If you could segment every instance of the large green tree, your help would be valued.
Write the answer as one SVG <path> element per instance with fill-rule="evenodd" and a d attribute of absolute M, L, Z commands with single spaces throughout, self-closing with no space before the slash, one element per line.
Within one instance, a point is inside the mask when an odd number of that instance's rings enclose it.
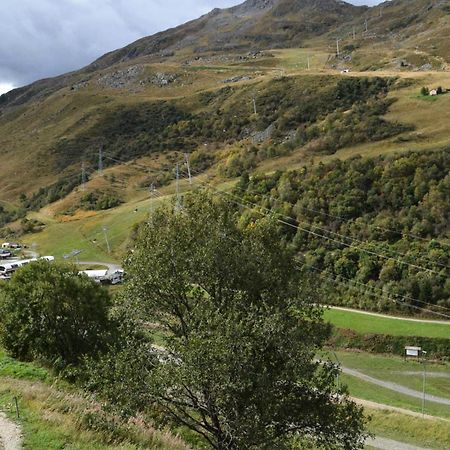
<path fill-rule="evenodd" d="M 108 309 L 111 303 L 108 292 L 103 288 L 85 276 L 80 276 L 76 268 L 41 261 L 29 264 L 15 273 L 11 281 L 0 288 L 0 337 L 2 345 L 15 357 L 26 359 L 39 358 L 63 367 L 69 364 L 78 364 L 84 356 L 94 355 L 105 348 L 114 328 L 108 317 Z"/>
<path fill-rule="evenodd" d="M 364 421 L 361 409 L 351 402 L 344 391 L 335 387 L 337 368 L 330 363 L 319 362 L 315 357 L 330 334 L 322 319 L 319 291 L 313 280 L 304 278 L 296 266 L 294 255 L 283 243 L 275 220 L 265 219 L 242 224 L 233 206 L 206 193 L 197 193 L 186 197 L 182 210 L 168 208 L 156 212 L 148 223 L 142 226 L 127 262 L 129 281 L 126 295 L 128 311 L 134 311 L 143 325 L 158 324 L 165 329 L 164 347 L 159 349 L 159 364 L 151 373 L 148 385 L 158 406 L 173 419 L 202 435 L 217 450 L 293 448 L 294 442 L 308 440 L 328 448 L 362 449 L 364 437 Z"/>

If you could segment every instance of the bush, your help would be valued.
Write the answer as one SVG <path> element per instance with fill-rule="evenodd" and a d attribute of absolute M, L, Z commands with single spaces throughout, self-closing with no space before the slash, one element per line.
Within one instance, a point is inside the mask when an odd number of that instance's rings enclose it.
<path fill-rule="evenodd" d="M 108 318 L 108 309 L 110 305 L 110 298 L 106 290 L 84 276 L 79 276 L 77 269 L 46 262 L 36 262 L 24 267 L 15 273 L 10 283 L 3 286 L 0 292 L 0 337 L 2 345 L 14 357 L 24 360 L 40 359 L 55 364 L 62 368 L 70 364 L 77 364 L 86 355 L 95 355 L 104 349 L 112 336 L 113 325 Z"/>
<path fill-rule="evenodd" d="M 335 328 L 332 337 L 328 343 L 336 348 L 357 349 L 372 353 L 403 355 L 405 346 L 410 346 L 414 345 L 423 347 L 427 352 L 428 357 L 450 360 L 450 339 L 403 336 L 395 336 L 379 334 L 360 334 L 352 330 Z"/>

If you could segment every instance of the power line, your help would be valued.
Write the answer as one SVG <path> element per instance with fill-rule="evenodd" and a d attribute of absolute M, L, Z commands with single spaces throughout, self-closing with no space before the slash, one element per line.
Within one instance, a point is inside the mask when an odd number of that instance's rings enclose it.
<path fill-rule="evenodd" d="M 320 238 L 351 248 L 356 248 L 366 253 L 388 260 L 392 260 L 404 265 L 417 269 L 436 274 L 441 276 L 440 272 L 414 264 L 403 261 L 390 256 L 383 255 L 370 250 L 346 243 L 328 236 L 325 236 L 321 234 L 294 224 L 284 221 L 286 220 L 276 219 L 281 223 L 293 228 L 300 230 Z M 256 208 L 264 209 L 269 212 L 277 214 L 279 216 L 287 218 L 290 220 L 295 220 L 290 217 L 282 215 L 282 214 L 265 207 L 237 197 L 228 192 L 223 192 L 227 195 L 239 199 L 240 202 L 244 201 Z M 363 242 L 351 237 L 350 237 L 324 229 L 315 225 L 304 222 L 298 222 L 320 230 L 326 233 L 330 233 L 338 236 L 344 239 L 347 239 L 364 244 Z M 210 183 L 200 181 L 203 183 L 214 189 Z M 240 206 L 246 207 L 246 206 L 239 203 Z"/>
<path fill-rule="evenodd" d="M 383 293 L 383 296 L 374 292 L 368 292 L 366 289 L 365 293 L 381 298 L 386 298 L 400 305 L 409 307 L 418 310 L 432 314 L 448 319 L 450 319 L 450 315 L 417 306 L 416 305 L 406 304 L 390 296 Z M 381 290 L 379 288 L 373 287 L 360 282 L 355 281 L 345 277 L 343 277 L 347 282 L 357 284 L 363 286 L 367 289 Z M 331 277 L 323 277 L 338 284 L 349 284 L 338 280 L 338 279 Z M 306 266 L 321 274 L 325 273 L 329 273 L 313 266 Z M 398 298 L 405 298 L 405 297 L 395 294 Z M 436 306 L 429 303 L 424 303 L 432 306 Z"/>
<path fill-rule="evenodd" d="M 322 211 L 293 204 L 286 202 L 284 202 L 293 208 L 297 208 L 302 209 L 306 211 L 324 215 L 328 217 L 336 219 L 343 223 L 349 221 L 341 216 L 329 214 Z M 447 269 L 450 269 L 450 266 L 443 264 L 428 257 L 429 256 L 422 255 L 422 258 L 426 259 L 435 264 Z M 434 241 L 446 246 L 450 246 L 450 244 L 433 239 L 431 241 L 417 236 L 411 235 L 407 235 L 424 241 L 430 243 Z M 386 232 L 399 233 L 397 234 L 405 235 L 407 234 L 385 228 L 374 226 L 374 228 L 382 230 Z M 389 249 L 389 251 L 401 256 L 408 257 L 408 256 L 400 252 L 394 251 L 396 250 Z M 279 200 L 269 195 L 265 197 L 277 203 Z M 244 189 L 237 187 L 243 193 L 247 192 Z M 371 226 L 367 223 L 366 227 L 368 228 Z M 328 230 L 327 230 L 329 233 L 334 233 Z M 356 239 L 355 237 L 350 239 Z"/>
<path fill-rule="evenodd" d="M 393 233 L 401 236 L 408 237 L 426 242 L 436 242 L 441 245 L 445 246 L 450 247 L 450 243 L 444 242 L 435 238 L 429 239 L 409 233 L 404 232 L 384 227 L 381 227 L 373 225 L 373 227 L 382 231 L 387 232 Z M 305 211 L 313 212 L 327 217 L 336 219 L 342 222 L 348 221 L 349 219 L 344 217 L 333 214 L 327 213 L 323 211 L 308 207 L 297 205 L 289 204 L 290 206 L 295 207 L 301 209 Z M 116 162 L 131 165 L 147 173 L 150 169 L 137 163 L 132 163 L 128 161 L 123 161 L 107 156 L 103 156 L 106 158 Z M 436 261 L 431 261 L 440 266 L 445 268 L 450 269 L 450 266 L 445 265 L 440 263 Z M 274 201 L 278 201 L 279 200 L 269 196 L 268 198 Z M 190 166 L 189 171 L 192 173 L 199 173 L 195 172 Z M 245 192 L 242 188 L 241 191 Z"/>
<path fill-rule="evenodd" d="M 396 296 L 405 300 L 411 300 L 415 302 L 440 308 L 447 310 L 447 308 L 427 302 L 422 301 L 411 297 L 402 296 L 399 294 L 393 294 Z M 250 206 L 231 200 L 236 204 L 242 207 L 249 209 L 260 208 L 260 205 L 252 205 L 255 207 L 251 208 Z M 408 304 L 410 306 L 415 309 L 418 309 L 432 313 L 435 313 L 442 316 L 441 312 L 440 314 L 433 311 L 418 307 L 417 306 Z M 298 229 L 301 228 L 296 226 L 280 219 L 277 219 L 277 221 L 285 225 L 293 227 Z M 214 188 L 208 183 L 203 182 L 213 189 L 214 191 L 220 195 L 226 194 L 229 195 L 229 193 L 220 191 Z M 262 213 L 259 211 L 256 212 L 263 215 L 268 215 Z M 269 213 L 274 213 L 266 208 L 262 208 L 268 210 Z M 354 280 L 347 279 L 352 282 Z M 375 287 L 374 287 L 374 289 L 380 289 Z M 366 286 L 362 283 L 359 284 Z M 380 256 L 385 256 L 383 255 L 377 255 Z M 404 303 L 401 304 L 404 306 Z M 308 230 L 304 230 L 308 232 Z M 382 290 L 379 291 L 383 292 Z"/>
<path fill-rule="evenodd" d="M 372 226 L 375 228 L 386 232 L 390 232 L 395 234 L 413 238 L 414 239 L 420 240 L 431 243 L 432 242 L 436 242 L 444 246 L 450 246 L 450 244 L 439 240 L 434 238 L 430 239 L 425 238 L 413 234 L 378 226 Z M 351 219 L 334 214 L 326 213 L 326 212 L 309 207 L 301 206 L 302 205 L 288 203 L 289 206 L 297 208 L 305 211 L 312 212 L 331 218 L 339 220 L 341 222 L 346 222 Z M 269 195 L 265 197 L 277 203 L 279 200 Z M 241 192 L 245 193 L 246 191 L 242 188 L 237 187 Z M 448 265 L 444 267 L 450 268 Z"/>
<path fill-rule="evenodd" d="M 450 313 L 450 309 L 440 305 L 438 305 L 408 296 L 400 294 L 390 293 L 386 294 L 386 292 L 381 288 L 357 281 L 349 278 L 339 274 L 336 276 L 347 281 L 373 290 L 378 291 L 384 296 L 393 296 L 399 298 L 403 300 L 407 300 L 444 310 L 446 312 Z M 307 264 L 304 264 L 307 266 L 312 268 L 312 269 L 321 273 L 326 273 L 330 275 L 337 275 L 325 270 L 321 269 Z M 415 306 L 407 302 L 406 306 Z"/>

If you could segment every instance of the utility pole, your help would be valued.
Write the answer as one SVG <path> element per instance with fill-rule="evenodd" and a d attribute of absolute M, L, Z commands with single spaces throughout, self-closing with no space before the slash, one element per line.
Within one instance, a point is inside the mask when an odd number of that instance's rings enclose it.
<path fill-rule="evenodd" d="M 365 18 L 365 33 L 368 33 L 368 20 L 369 19 Z"/>
<path fill-rule="evenodd" d="M 257 115 L 256 99 L 253 97 L 252 101 L 253 103 L 254 114 Z"/>
<path fill-rule="evenodd" d="M 356 40 L 356 29 L 354 25 L 353 28 L 353 40 Z"/>
<path fill-rule="evenodd" d="M 310 70 L 310 57 L 308 53 L 307 58 L 307 69 Z"/>
<path fill-rule="evenodd" d="M 422 405 L 422 416 L 424 416 L 425 410 L 425 401 L 426 393 L 425 395 L 426 381 L 426 356 L 427 352 L 426 351 L 422 351 L 423 374 L 423 386 Z"/>
<path fill-rule="evenodd" d="M 99 149 L 98 167 L 98 171 L 99 175 L 102 175 L 103 171 L 103 149 L 101 146 Z"/>
<path fill-rule="evenodd" d="M 339 44 L 340 40 L 339 38 L 336 38 L 336 53 L 338 58 L 340 55 L 340 48 Z"/>
<path fill-rule="evenodd" d="M 177 163 L 176 168 L 176 199 L 175 210 L 177 211 L 181 209 L 180 189 L 179 182 L 179 163 Z"/>
<path fill-rule="evenodd" d="M 108 238 L 107 232 L 108 230 L 106 226 L 103 226 L 103 230 L 108 251 L 109 255 L 111 252 L 111 250 Z"/>
<path fill-rule="evenodd" d="M 81 170 L 81 190 L 84 191 L 85 191 L 86 186 L 86 175 L 85 164 L 83 160 Z"/>
<path fill-rule="evenodd" d="M 184 154 L 186 162 L 186 163 L 188 174 L 189 182 L 191 186 L 192 184 L 192 179 L 190 167 L 189 154 L 187 153 Z"/>
<path fill-rule="evenodd" d="M 150 188 L 149 186 L 150 198 L 150 214 L 152 214 L 154 209 L 153 206 L 154 206 L 152 201 L 155 197 L 155 193 L 156 189 L 154 183 L 151 183 Z"/>
<path fill-rule="evenodd" d="M 339 370 L 336 376 L 336 382 L 338 390 L 339 390 L 341 386 L 340 383 L 340 373 Z M 341 364 L 341 363 L 339 359 L 334 351 L 332 351 L 333 354 L 335 358 L 340 370 Z"/>

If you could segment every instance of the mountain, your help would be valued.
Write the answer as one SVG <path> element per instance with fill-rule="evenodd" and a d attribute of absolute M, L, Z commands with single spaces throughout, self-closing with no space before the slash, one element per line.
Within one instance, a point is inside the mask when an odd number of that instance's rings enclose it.
<path fill-rule="evenodd" d="M 359 17 L 366 11 L 368 7 L 357 7 L 343 1 L 329 0 L 247 0 L 242 4 L 228 9 L 215 9 L 200 18 L 179 26 L 139 40 L 125 47 L 106 54 L 82 70 L 51 79 L 39 81 L 23 88 L 16 89 L 0 97 L 0 111 L 5 108 L 24 104 L 31 99 L 40 98 L 96 72 L 123 63 L 129 65 L 139 59 L 151 62 L 169 61 L 213 53 L 246 52 L 272 48 L 296 47 L 304 45 L 308 39 L 322 35 L 340 23 Z"/>
<path fill-rule="evenodd" d="M 448 0 L 394 0 L 373 8 L 355 6 L 337 0 L 248 0 L 240 5 L 226 9 L 216 9 L 193 21 L 139 40 L 123 48 L 111 52 L 78 71 L 39 81 L 0 96 L 0 156 L 2 160 L 2 176 L 0 180 L 0 199 L 15 202 L 23 192 L 34 199 L 34 207 L 62 199 L 80 183 L 80 168 L 83 160 L 94 171 L 99 149 L 103 144 L 106 153 L 117 161 L 108 160 L 105 165 L 125 163 L 137 158 L 149 157 L 155 173 L 161 177 L 183 149 L 200 152 L 201 168 L 225 160 L 225 165 L 237 162 L 231 155 L 238 143 L 275 136 L 274 147 L 284 140 L 288 143 L 300 127 L 312 127 L 302 142 L 309 148 L 329 148 L 334 137 L 329 133 L 320 140 L 315 134 L 325 126 L 339 126 L 350 121 L 348 116 L 341 116 L 343 104 L 337 103 L 337 119 L 332 117 L 334 109 L 328 110 L 324 98 L 333 106 L 340 74 L 335 69 L 350 68 L 354 71 L 388 69 L 390 78 L 400 71 L 417 71 L 429 68 L 441 71 L 422 83 L 447 83 L 443 69 L 449 59 L 447 34 L 450 8 Z M 394 106 L 401 114 L 390 118 L 401 123 L 387 127 L 385 134 L 378 129 L 394 100 L 388 104 L 377 104 L 379 92 L 392 91 L 394 84 L 387 80 L 385 88 L 366 99 L 364 91 L 358 90 L 368 108 L 362 113 L 354 111 L 354 130 L 347 130 L 340 147 L 369 139 L 366 116 L 372 114 L 373 127 L 369 127 L 371 135 L 381 139 L 426 123 L 429 116 L 409 118 L 411 99 L 404 98 Z M 251 116 L 254 97 L 266 116 Z M 304 97 L 315 106 L 301 113 Z M 290 146 L 302 155 L 306 149 L 291 142 Z M 340 39 L 341 54 L 336 56 L 336 38 Z M 353 99 L 353 89 L 361 89 L 356 82 L 347 93 Z M 446 130 L 444 124 L 430 142 Z M 276 81 L 284 73 L 289 76 L 282 82 Z M 311 71 L 306 72 L 307 61 L 311 62 Z M 276 154 L 278 150 L 270 149 L 266 154 Z M 405 80 L 404 86 L 411 85 L 411 80 Z M 359 137 L 355 140 L 348 138 L 352 134 Z M 447 117 L 443 108 L 442 120 Z"/>
<path fill-rule="evenodd" d="M 330 38 L 337 35 L 351 48 L 354 64 L 361 69 L 377 69 L 386 68 L 406 70 L 425 70 L 429 69 L 446 70 L 450 61 L 450 0 L 394 0 L 384 2 L 377 6 L 369 9 L 361 16 L 340 25 Z"/>
<path fill-rule="evenodd" d="M 205 16 L 181 26 L 137 41 L 117 51 L 107 54 L 90 66 L 91 69 L 103 68 L 117 63 L 142 57 L 171 55 L 188 50 L 194 54 L 203 54 L 208 52 L 244 51 L 302 46 L 308 38 L 322 35 L 338 24 L 360 17 L 368 7 L 358 7 L 342 1 L 330 0 L 248 0 L 242 4 L 228 9 L 215 9 Z"/>

